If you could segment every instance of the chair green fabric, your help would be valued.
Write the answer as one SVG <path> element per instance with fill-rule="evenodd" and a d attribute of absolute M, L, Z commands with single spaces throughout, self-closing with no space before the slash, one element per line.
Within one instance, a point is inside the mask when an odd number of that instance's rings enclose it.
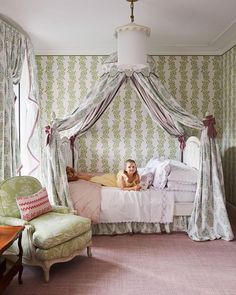
<path fill-rule="evenodd" d="M 25 227 L 22 238 L 23 254 L 23 264 L 37 265 L 43 268 L 45 280 L 49 282 L 49 275 L 50 267 L 55 263 L 67 261 L 82 253 L 86 247 L 88 256 L 91 256 L 91 240 L 92 236 L 91 225 L 91 220 L 86 218 L 71 214 L 68 208 L 60 206 L 53 206 L 53 211 L 44 214 L 29 221 L 21 220 L 20 213 L 16 201 L 16 196 L 26 196 L 31 195 L 39 191 L 42 187 L 39 181 L 33 177 L 29 176 L 17 176 L 4 181 L 0 183 L 0 225 L 24 225 Z M 11 247 L 10 251 L 16 252 L 18 248 L 16 244 Z"/>

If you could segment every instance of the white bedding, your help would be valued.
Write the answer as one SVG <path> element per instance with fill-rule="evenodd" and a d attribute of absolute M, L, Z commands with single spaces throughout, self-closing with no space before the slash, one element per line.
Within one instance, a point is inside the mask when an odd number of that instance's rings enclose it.
<path fill-rule="evenodd" d="M 192 192 L 196 192 L 197 186 L 197 184 L 185 184 L 173 181 L 168 181 L 167 186 L 167 188 L 166 189 L 174 191 L 179 191 Z"/>
<path fill-rule="evenodd" d="M 197 192 L 183 191 L 172 191 L 174 196 L 175 203 L 192 203 L 194 202 L 195 194 Z"/>
<path fill-rule="evenodd" d="M 74 207 L 78 215 L 90 218 L 95 223 L 109 223 L 132 222 L 157 223 L 163 223 L 168 224 L 173 222 L 173 215 L 190 215 L 195 195 L 195 192 L 181 191 L 171 190 L 167 188 L 163 190 L 151 188 L 147 190 L 137 191 L 125 191 L 118 188 L 107 187 L 87 181 L 79 180 L 69 184 L 70 193 Z"/>
<path fill-rule="evenodd" d="M 102 187 L 101 192 L 101 208 L 100 219 L 99 223 L 108 223 L 131 222 L 146 222 L 165 223 L 169 223 L 173 222 L 174 206 L 177 192 L 173 191 L 163 190 L 158 190 L 150 189 L 142 191 L 124 191 L 117 188 Z"/>

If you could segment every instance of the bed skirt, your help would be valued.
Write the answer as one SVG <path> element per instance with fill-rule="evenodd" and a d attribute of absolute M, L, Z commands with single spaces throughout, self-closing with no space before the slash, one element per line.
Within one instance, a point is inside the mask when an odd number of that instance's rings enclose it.
<path fill-rule="evenodd" d="M 175 216 L 173 222 L 174 223 L 169 224 L 168 227 L 164 224 L 156 223 L 132 222 L 112 223 L 104 223 L 94 224 L 92 227 L 93 235 L 107 235 L 128 234 L 137 233 L 148 234 L 157 233 L 168 232 L 167 227 L 171 231 L 180 231 L 187 232 L 188 225 L 190 217 L 191 216 Z"/>

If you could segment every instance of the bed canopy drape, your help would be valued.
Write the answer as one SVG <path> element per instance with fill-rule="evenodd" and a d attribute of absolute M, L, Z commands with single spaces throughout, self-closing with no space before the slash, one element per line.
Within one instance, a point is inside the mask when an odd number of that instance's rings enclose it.
<path fill-rule="evenodd" d="M 56 204 L 60 204 L 72 207 L 72 202 L 70 198 L 69 193 L 64 161 L 60 145 L 60 133 L 73 127 L 77 130 L 71 138 L 71 144 L 77 138 L 83 135 L 87 130 L 93 126 L 107 108 L 119 90 L 122 84 L 128 79 L 132 80 L 132 85 L 147 109 L 152 119 L 162 127 L 166 132 L 175 137 L 180 141 L 180 148 L 184 149 L 184 136 L 185 138 L 184 126 L 202 130 L 201 141 L 201 151 L 200 170 L 193 212 L 190 221 L 188 232 L 190 238 L 197 241 L 211 240 L 221 238 L 227 240 L 233 240 L 233 235 L 225 205 L 225 201 L 223 177 L 221 161 L 219 150 L 215 139 L 214 118 L 209 115 L 203 122 L 182 108 L 165 88 L 158 77 L 155 73 L 155 64 L 152 58 L 148 56 L 148 66 L 143 66 L 121 67 L 117 66 L 117 56 L 114 54 L 108 58 L 103 67 L 103 73 L 95 86 L 87 95 L 84 99 L 82 104 L 70 115 L 62 119 L 54 119 L 50 126 L 46 126 L 47 140 L 47 162 L 45 166 L 45 172 L 47 184 L 50 194 L 51 200 Z"/>

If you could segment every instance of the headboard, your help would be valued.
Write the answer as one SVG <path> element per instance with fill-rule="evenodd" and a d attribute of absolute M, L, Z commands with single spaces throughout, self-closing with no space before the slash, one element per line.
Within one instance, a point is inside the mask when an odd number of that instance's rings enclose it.
<path fill-rule="evenodd" d="M 187 165 L 193 168 L 198 169 L 199 169 L 200 161 L 200 141 L 197 137 L 193 136 L 192 136 L 188 138 L 186 142 L 186 146 L 183 152 L 183 162 Z"/>
<path fill-rule="evenodd" d="M 183 162 L 187 165 L 196 169 L 199 169 L 200 157 L 200 142 L 198 138 L 194 136 L 192 136 L 188 138 L 186 142 L 186 146 L 183 152 Z M 61 150 L 62 152 L 66 167 L 67 166 L 73 167 L 72 150 L 71 152 L 70 140 L 66 137 L 64 136 L 61 140 Z M 77 166 L 78 158 L 78 150 L 75 145 L 74 154 L 75 166 Z"/>

